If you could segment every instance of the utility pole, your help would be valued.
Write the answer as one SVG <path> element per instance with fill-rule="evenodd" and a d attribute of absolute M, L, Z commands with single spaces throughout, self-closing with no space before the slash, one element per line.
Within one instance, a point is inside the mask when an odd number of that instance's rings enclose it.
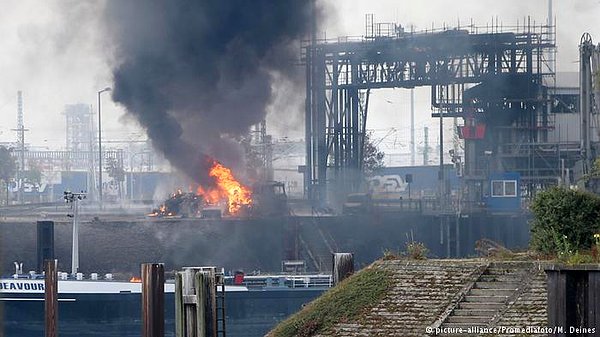
<path fill-rule="evenodd" d="M 107 92 L 111 90 L 110 86 L 98 91 L 98 135 L 99 157 L 99 163 L 98 167 L 99 173 L 99 186 L 98 186 L 100 209 L 104 208 L 103 207 L 103 194 L 102 171 L 102 148 L 101 125 L 101 95 L 103 92 Z"/>
<path fill-rule="evenodd" d="M 25 151 L 25 131 L 30 131 L 24 127 L 24 117 L 23 108 L 22 91 L 19 90 L 17 93 L 17 128 L 11 130 L 17 132 L 17 142 L 19 150 L 19 162 L 17 174 L 18 199 L 19 203 L 23 204 L 24 200 L 23 191 L 23 183 L 25 167 L 24 155 Z M 8 205 L 8 199 L 7 202 Z"/>
<path fill-rule="evenodd" d="M 410 93 L 411 94 L 410 117 L 411 128 L 410 133 L 410 141 L 411 161 L 411 166 L 415 166 L 415 111 L 415 101 L 414 88 L 411 88 Z"/>
<path fill-rule="evenodd" d="M 428 127 L 424 127 L 424 140 L 423 159 L 423 165 L 426 166 L 428 165 L 429 160 L 428 155 L 429 157 L 429 144 L 428 133 L 429 129 Z"/>
<path fill-rule="evenodd" d="M 439 157 L 440 155 L 439 162 L 439 171 L 440 193 L 440 206 L 443 213 L 445 206 L 445 191 L 444 160 L 443 158 L 444 154 L 444 147 L 443 140 L 444 142 L 443 133 L 443 114 L 440 110 L 439 115 Z"/>

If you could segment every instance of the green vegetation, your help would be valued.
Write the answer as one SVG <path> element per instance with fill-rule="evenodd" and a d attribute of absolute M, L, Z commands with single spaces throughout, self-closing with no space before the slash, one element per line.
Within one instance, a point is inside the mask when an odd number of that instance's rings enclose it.
<path fill-rule="evenodd" d="M 595 242 L 595 234 L 600 233 L 600 196 L 589 193 L 556 187 L 538 194 L 532 204 L 531 209 L 534 215 L 532 226 L 531 247 L 539 253 L 551 256 L 557 256 L 559 260 L 568 263 L 585 263 L 586 259 L 584 252 L 590 250 Z"/>
<path fill-rule="evenodd" d="M 42 171 L 40 167 L 40 163 L 36 161 L 32 160 L 28 161 L 29 170 L 23 172 L 23 176 L 22 176 L 24 181 L 34 184 L 41 184 L 42 176 Z"/>
<path fill-rule="evenodd" d="M 16 165 L 16 161 L 12 157 L 10 153 L 11 151 L 4 146 L 0 146 L 0 179 L 7 181 L 14 177 L 16 170 L 17 166 Z"/>
<path fill-rule="evenodd" d="M 579 179 L 583 183 L 587 184 L 596 179 L 600 179 L 600 158 L 596 158 L 594 162 L 592 163 L 592 167 L 590 168 L 590 172 Z"/>
<path fill-rule="evenodd" d="M 419 260 L 423 260 L 427 258 L 427 255 L 429 251 L 427 247 L 422 243 L 420 242 L 412 241 L 407 243 L 407 253 L 408 257 L 414 259 Z"/>
<path fill-rule="evenodd" d="M 0 180 L 2 180 L 4 184 L 4 188 L 6 192 L 6 204 L 8 204 L 8 190 L 9 192 L 8 186 L 9 182 L 14 176 L 16 172 L 17 165 L 15 160 L 11 157 L 10 150 L 3 146 L 0 146 Z"/>
<path fill-rule="evenodd" d="M 372 139 L 373 135 L 372 131 L 365 133 L 364 137 L 363 158 L 363 170 L 366 176 L 372 175 L 375 171 L 384 167 L 384 160 L 385 154 L 379 150 L 378 146 L 381 140 L 377 142 Z"/>
<path fill-rule="evenodd" d="M 268 336 L 273 337 L 290 337 L 295 336 L 306 337 L 319 333 L 328 332 L 336 323 L 354 320 L 361 317 L 383 299 L 388 290 L 393 286 L 392 272 L 371 266 L 345 280 L 308 305 L 303 310 L 287 319 L 276 327 Z"/>
<path fill-rule="evenodd" d="M 396 260 L 401 258 L 400 254 L 399 254 L 394 251 L 389 249 L 385 249 L 383 252 L 383 255 L 382 260 L 386 261 L 389 260 Z"/>

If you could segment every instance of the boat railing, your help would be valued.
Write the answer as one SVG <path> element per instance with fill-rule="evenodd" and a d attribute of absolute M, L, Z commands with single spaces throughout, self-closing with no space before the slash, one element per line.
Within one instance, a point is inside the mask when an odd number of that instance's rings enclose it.
<path fill-rule="evenodd" d="M 249 288 L 275 288 L 279 287 L 284 288 L 327 288 L 332 287 L 333 284 L 332 275 L 318 274 L 319 275 L 311 274 L 299 274 L 297 275 L 250 275 L 244 277 L 241 283 L 235 284 L 246 286 Z M 230 276 L 226 276 L 225 279 L 227 284 L 234 284 L 234 277 Z"/>

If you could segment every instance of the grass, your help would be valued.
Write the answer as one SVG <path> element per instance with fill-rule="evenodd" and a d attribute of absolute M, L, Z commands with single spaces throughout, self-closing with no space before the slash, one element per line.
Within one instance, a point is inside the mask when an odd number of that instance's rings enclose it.
<path fill-rule="evenodd" d="M 392 272 L 378 268 L 372 265 L 345 280 L 311 303 L 298 313 L 279 324 L 268 336 L 273 337 L 307 337 L 319 333 L 330 331 L 336 323 L 352 321 L 362 316 L 381 301 L 387 292 L 393 285 Z"/>

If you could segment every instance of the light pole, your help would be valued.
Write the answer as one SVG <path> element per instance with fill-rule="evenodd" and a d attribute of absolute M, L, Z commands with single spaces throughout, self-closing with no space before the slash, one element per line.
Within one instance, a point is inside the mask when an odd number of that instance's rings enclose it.
<path fill-rule="evenodd" d="M 74 276 L 77 274 L 79 266 L 79 240 L 78 242 L 79 234 L 79 202 L 86 198 L 86 194 L 82 192 L 80 193 L 73 193 L 69 191 L 64 191 L 64 198 L 67 203 L 70 203 L 73 210 L 73 214 L 66 215 L 73 218 L 72 241 L 72 275 Z"/>
<path fill-rule="evenodd" d="M 111 90 L 110 86 L 98 91 L 98 132 L 99 154 L 99 163 L 98 167 L 99 173 L 99 182 L 98 187 L 100 208 L 104 207 L 103 206 L 103 202 L 102 179 L 102 149 L 101 126 L 101 95 L 103 92 L 107 92 Z"/>

